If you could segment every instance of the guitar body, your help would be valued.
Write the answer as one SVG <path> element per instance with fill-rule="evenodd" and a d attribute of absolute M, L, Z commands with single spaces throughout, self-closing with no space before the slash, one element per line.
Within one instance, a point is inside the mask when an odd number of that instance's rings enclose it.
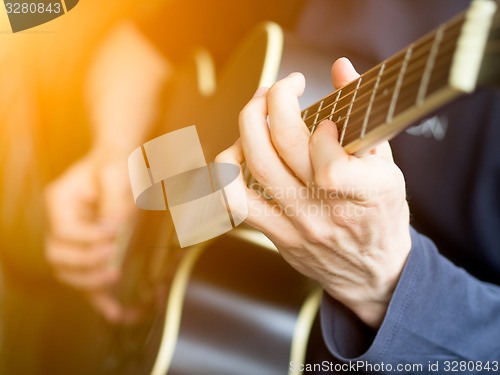
<path fill-rule="evenodd" d="M 246 375 L 261 374 L 266 375 L 287 373 L 290 361 L 304 362 L 308 335 L 317 312 L 321 293 L 315 284 L 301 276 L 286 263 L 271 246 L 259 245 L 251 238 L 255 233 L 243 230 L 238 234 L 221 237 L 206 246 L 190 250 L 175 276 L 171 291 L 173 296 L 183 296 L 183 298 L 171 298 L 167 308 L 165 332 L 153 374 L 163 374 L 170 357 L 169 374 L 237 374 Z M 182 303 L 182 315 L 178 314 L 178 302 Z M 175 341 L 175 327 L 180 327 Z"/>
<path fill-rule="evenodd" d="M 196 246 L 180 249 L 168 214 L 143 211 L 140 216 L 130 239 L 123 266 L 128 281 L 119 291 L 122 301 L 135 311 L 129 324 L 117 332 L 116 366 L 121 374 L 227 374 L 236 375 L 293 373 L 289 362 L 306 363 L 306 350 L 321 296 L 319 288 L 287 266 L 272 245 L 262 235 L 241 227 L 225 235 Z M 423 116 L 460 95 L 471 92 L 485 79 L 498 79 L 498 28 L 500 17 L 494 1 L 474 1 L 467 12 L 456 17 L 350 83 L 302 111 L 305 124 L 312 132 L 323 118 L 333 119 L 338 129 L 342 146 L 351 154 L 361 153 L 390 138 Z M 238 137 L 238 113 L 259 86 L 268 86 L 278 78 L 296 70 L 305 72 L 307 83 L 315 83 L 311 97 L 318 98 L 329 92 L 329 80 L 314 77 L 329 77 L 331 59 L 298 49 L 310 65 L 283 57 L 285 38 L 278 26 L 268 23 L 258 28 L 243 41 L 221 71 L 220 77 L 216 80 L 213 65 L 206 52 L 198 51 L 170 87 L 164 118 L 156 136 L 195 124 L 207 162 L 213 160 L 218 153 L 232 144 Z M 288 61 L 286 72 L 278 72 L 282 61 Z"/>
<path fill-rule="evenodd" d="M 169 212 L 141 211 L 128 242 L 122 266 L 126 281 L 117 292 L 122 302 L 134 311 L 130 324 L 119 328 L 113 357 L 120 374 L 188 374 L 275 375 L 288 373 L 290 360 L 302 364 L 305 360 L 308 337 L 319 307 L 321 292 L 318 286 L 292 269 L 281 257 L 272 243 L 261 234 L 246 228 L 238 228 L 228 234 L 196 246 L 179 249 Z M 194 51 L 192 60 L 184 65 L 166 91 L 164 117 L 152 137 L 195 124 L 207 162 L 212 161 L 218 153 L 231 145 L 238 137 L 238 114 L 259 86 L 269 86 L 279 77 L 296 70 L 304 71 L 305 66 L 298 66 L 297 56 L 304 48 L 299 41 L 285 37 L 278 25 L 266 23 L 256 28 L 236 49 L 216 79 L 214 66 L 208 53 L 203 50 Z M 331 61 L 318 54 L 309 54 L 309 69 L 324 77 L 330 70 Z M 311 82 L 318 82 L 308 90 L 310 99 L 331 91 L 328 79 L 323 84 L 311 77 Z M 289 63 L 282 64 L 286 39 Z"/>

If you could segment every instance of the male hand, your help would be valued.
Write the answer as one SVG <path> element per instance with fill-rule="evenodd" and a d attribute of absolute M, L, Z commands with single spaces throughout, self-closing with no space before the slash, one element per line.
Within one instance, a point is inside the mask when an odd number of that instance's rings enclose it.
<path fill-rule="evenodd" d="M 49 229 L 46 239 L 46 256 L 59 280 L 86 293 L 91 303 L 110 321 L 117 321 L 121 319 L 124 312 L 117 300 L 111 295 L 111 287 L 119 279 L 119 271 L 113 261 L 118 255 L 116 240 L 119 230 L 131 215 L 133 204 L 128 179 L 126 156 L 122 158 L 110 158 L 94 151 L 69 168 L 65 173 L 46 188 L 45 197 L 49 221 Z"/>
<path fill-rule="evenodd" d="M 112 295 L 110 289 L 119 277 L 118 269 L 112 265 L 119 255 L 115 240 L 124 223 L 128 221 L 134 206 L 128 174 L 127 160 L 130 152 L 144 141 L 160 109 L 159 100 L 161 91 L 170 73 L 170 65 L 131 21 L 127 20 L 116 25 L 99 45 L 89 67 L 85 90 L 85 96 L 94 133 L 93 150 L 47 187 L 45 194 L 50 223 L 46 244 L 46 254 L 58 277 L 61 281 L 87 293 L 92 303 L 111 321 L 133 319 L 134 312 L 124 310 Z"/>
<path fill-rule="evenodd" d="M 404 177 L 393 161 L 389 145 L 386 141 L 360 157 L 350 155 L 339 145 L 336 126 L 328 119 L 322 122 L 312 136 L 302 119 L 297 99 L 303 92 L 305 84 L 302 74 L 294 73 L 273 85 L 270 89 L 260 88 L 240 114 L 240 139 L 231 147 L 218 156 L 217 162 L 240 163 L 245 161 L 249 169 L 271 200 L 266 200 L 256 191 L 247 189 L 248 216 L 246 221 L 269 237 L 275 244 L 286 261 L 301 273 L 318 281 L 326 292 L 349 308 L 369 326 L 376 328 L 380 326 L 411 247 L 409 228 L 409 209 L 406 201 Z M 347 59 L 338 59 L 332 67 L 334 87 L 341 87 L 359 76 Z"/>

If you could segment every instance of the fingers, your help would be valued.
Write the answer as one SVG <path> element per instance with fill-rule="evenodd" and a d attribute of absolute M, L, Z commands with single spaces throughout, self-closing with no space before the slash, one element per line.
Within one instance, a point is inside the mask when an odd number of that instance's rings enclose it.
<path fill-rule="evenodd" d="M 238 183 L 242 184 L 246 195 L 245 200 L 247 216 L 245 222 L 255 228 L 266 233 L 266 234 L 274 243 L 283 243 L 285 239 L 282 234 L 296 232 L 293 226 L 284 213 L 287 209 L 272 201 L 269 201 L 263 198 L 262 194 L 252 189 L 247 188 L 245 182 L 241 174 L 238 178 Z M 237 165 L 241 165 L 245 161 L 241 138 L 237 142 L 217 156 L 216 162 L 221 163 L 229 163 Z M 233 205 L 230 209 L 233 210 Z"/>
<path fill-rule="evenodd" d="M 338 141 L 337 129 L 333 122 L 324 119 L 311 137 L 310 147 L 311 159 L 314 172 L 314 180 L 317 186 L 332 191 L 340 192 L 342 197 L 349 198 L 355 200 L 368 198 L 371 188 L 378 185 L 382 186 L 387 183 L 387 178 L 394 178 L 394 164 L 388 142 L 384 142 L 363 156 L 358 157 L 347 154 Z"/>
<path fill-rule="evenodd" d="M 351 62 L 347 58 L 343 57 L 336 60 L 332 67 L 332 80 L 333 84 L 336 89 L 340 88 L 346 85 L 350 82 L 359 77 L 359 73 L 355 70 Z"/>
<path fill-rule="evenodd" d="M 63 283 L 85 293 L 94 307 L 110 322 L 123 321 L 126 311 L 108 290 L 120 279 L 120 271 L 112 266 L 111 262 L 117 251 L 116 238 L 121 225 L 129 216 L 133 205 L 129 189 L 126 161 L 110 162 L 105 163 L 98 159 L 89 156 L 71 166 L 65 173 L 46 188 L 45 199 L 50 226 L 46 238 L 45 254 L 54 271 L 55 276 Z"/>
<path fill-rule="evenodd" d="M 258 91 L 257 95 L 253 97 L 241 112 L 239 120 L 242 150 L 249 170 L 265 191 L 271 196 L 281 205 L 288 205 L 294 203 L 297 199 L 286 194 L 287 189 L 298 189 L 303 185 L 280 157 L 277 152 L 272 141 L 267 121 L 267 114 L 268 116 L 266 93 L 265 91 Z"/>
<path fill-rule="evenodd" d="M 119 272 L 115 269 L 108 267 L 100 267 L 91 269 L 83 271 L 79 271 L 60 268 L 56 270 L 56 275 L 59 280 L 79 290 L 94 291 L 107 288 L 116 283 L 119 278 Z"/>
<path fill-rule="evenodd" d="M 97 203 L 97 188 L 90 177 L 73 174 L 69 174 L 60 180 L 54 183 L 46 189 L 45 198 L 49 218 L 51 235 L 63 241 L 81 244 L 89 244 L 97 242 L 108 241 L 114 237 L 117 227 L 109 223 L 96 221 L 95 216 L 94 209 Z"/>
<path fill-rule="evenodd" d="M 333 191 L 342 191 L 347 192 L 356 186 L 358 180 L 366 178 L 358 175 L 360 159 L 348 154 L 339 143 L 337 129 L 334 123 L 328 120 L 323 120 L 311 137 L 310 146 L 311 159 L 314 172 L 314 179 L 317 186 Z"/>
<path fill-rule="evenodd" d="M 341 190 L 346 193 L 347 188 L 354 192 L 354 188 L 362 185 L 366 185 L 367 177 L 367 173 L 369 174 L 373 171 L 364 167 L 372 162 L 365 158 L 373 155 L 377 155 L 388 161 L 393 161 L 392 155 L 389 144 L 385 142 L 374 148 L 359 158 L 347 154 L 338 141 L 338 136 L 336 126 L 330 121 L 323 121 L 312 136 L 310 144 L 311 162 L 313 166 L 315 183 L 322 187 L 330 189 Z M 351 62 L 346 58 L 340 58 L 333 63 L 332 70 L 332 79 L 334 87 L 341 88 L 359 77 L 359 73 L 354 68 Z M 377 179 L 381 176 L 373 176 Z"/>
<path fill-rule="evenodd" d="M 337 59 L 332 66 L 332 78 L 333 84 L 335 88 L 340 88 L 346 85 L 359 77 L 359 73 L 355 69 L 352 64 L 346 57 Z M 370 155 L 376 154 L 380 156 L 389 161 L 393 161 L 392 151 L 391 150 L 388 142 L 384 142 L 366 153 Z"/>
<path fill-rule="evenodd" d="M 102 242 L 108 242 L 112 241 L 116 234 L 117 230 L 116 226 L 110 223 L 104 222 L 105 223 L 93 222 L 79 219 L 69 215 L 61 215 L 56 221 L 65 223 L 65 225 L 54 225 L 52 228 L 52 235 L 62 241 L 78 244 L 92 244 Z"/>
<path fill-rule="evenodd" d="M 386 141 L 380 144 L 372 150 L 372 153 L 378 155 L 388 161 L 393 162 L 394 160 L 391 148 L 389 142 Z"/>
<path fill-rule="evenodd" d="M 241 168 L 241 164 L 245 162 L 240 139 L 238 139 L 231 147 L 218 155 L 215 159 L 215 163 L 220 163 L 233 165 L 239 167 L 239 173 L 235 180 L 225 183 L 219 180 L 224 180 L 224 177 L 217 175 L 215 176 L 218 181 L 218 185 L 223 187 L 225 196 L 224 200 L 228 207 L 233 220 L 233 224 L 237 226 L 244 221 L 248 214 L 248 203 L 246 198 L 247 192 L 246 182 L 245 182 Z M 223 175 L 224 174 L 223 169 L 214 169 Z"/>
<path fill-rule="evenodd" d="M 329 120 L 323 120 L 316 129 L 310 140 L 310 155 L 315 177 L 315 183 L 321 186 L 325 186 L 330 185 L 330 181 L 326 181 L 326 173 L 320 173 L 322 172 L 331 170 L 332 162 L 336 161 L 338 166 L 349 157 L 338 141 L 338 132 L 334 123 Z"/>
<path fill-rule="evenodd" d="M 268 105 L 271 110 L 269 112 L 269 124 L 272 141 L 280 157 L 284 160 L 287 165 L 299 178 L 304 184 L 312 180 L 312 173 L 308 149 L 310 133 L 307 127 L 301 117 L 301 112 L 297 98 L 303 93 L 305 86 L 304 76 L 299 73 L 292 73 L 292 74 L 273 85 L 270 90 L 268 96 Z"/>
<path fill-rule="evenodd" d="M 108 264 L 111 257 L 115 250 L 115 247 L 106 243 L 92 247 L 79 245 L 70 242 L 62 241 L 54 237 L 48 237 L 46 241 L 46 252 L 47 258 L 53 265 L 70 269 L 82 270 L 91 268 L 100 267 Z"/>
<path fill-rule="evenodd" d="M 54 268 L 57 278 L 62 281 L 77 289 L 88 290 L 96 290 L 108 287 L 117 281 L 119 275 L 117 270 L 110 267 L 110 259 L 115 249 L 107 245 L 103 245 L 90 247 L 78 245 L 59 240 L 53 237 L 47 237 L 45 249 L 47 259 Z"/>
<path fill-rule="evenodd" d="M 97 291 L 93 293 L 89 293 L 88 298 L 90 302 L 109 322 L 116 323 L 122 321 L 125 314 L 124 308 L 116 298 L 106 291 Z"/>

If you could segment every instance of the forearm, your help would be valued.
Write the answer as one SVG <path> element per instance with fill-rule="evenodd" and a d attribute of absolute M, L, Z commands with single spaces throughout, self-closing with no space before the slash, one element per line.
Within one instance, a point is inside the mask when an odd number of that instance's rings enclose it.
<path fill-rule="evenodd" d="M 159 98 L 160 92 L 171 72 L 170 64 L 148 41 L 131 22 L 125 22 L 115 27 L 98 49 L 89 71 L 85 94 L 94 134 L 94 151 L 100 152 L 121 157 L 127 154 L 139 144 L 144 141 L 154 121 L 160 110 Z"/>

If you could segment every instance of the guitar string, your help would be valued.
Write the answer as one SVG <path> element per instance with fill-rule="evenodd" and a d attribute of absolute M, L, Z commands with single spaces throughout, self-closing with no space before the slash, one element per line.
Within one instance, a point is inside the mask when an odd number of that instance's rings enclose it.
<path fill-rule="evenodd" d="M 459 34 L 455 35 L 449 33 L 453 26 L 462 26 L 457 24 L 451 25 L 451 21 L 448 25 L 448 29 L 443 32 L 448 33 L 443 40 L 440 44 L 440 47 L 437 59 L 442 57 L 445 52 L 449 52 L 449 50 L 442 48 L 443 46 L 450 47 L 454 47 L 457 40 L 455 39 L 451 40 L 452 44 L 449 43 L 452 36 L 458 36 L 462 30 L 458 28 Z M 304 119 L 307 125 L 307 121 L 312 118 L 318 118 L 321 113 L 332 106 L 354 94 L 354 91 L 351 91 L 334 101 L 321 108 Z M 380 64 L 386 64 L 391 62 L 391 60 L 395 60 L 398 55 L 402 55 L 407 49 L 401 51 L 397 54 L 373 68 L 368 71 L 361 76 L 362 77 L 366 76 L 380 68 Z M 349 102 L 334 112 L 323 118 L 321 120 L 328 118 L 333 118 L 337 114 L 349 107 L 351 104 L 350 100 Z M 323 101 L 323 102 L 334 97 L 338 90 L 336 90 L 331 94 L 307 108 L 303 113 L 309 110 Z M 396 69 L 398 75 L 400 66 L 403 62 L 401 61 L 396 64 L 384 72 L 384 77 L 387 72 L 394 72 Z M 485 52 L 489 53 L 491 51 L 495 52 L 499 47 L 498 45 L 491 45 L 491 43 L 485 48 Z M 377 75 L 370 79 L 371 80 L 364 81 L 364 84 L 360 85 L 359 89 L 364 88 L 372 83 L 377 79 Z M 422 52 L 422 47 L 428 46 L 429 40 L 424 43 L 417 46 L 414 50 L 418 49 Z M 358 97 L 354 100 L 352 104 L 356 104 L 356 100 L 361 99 L 370 94 L 369 89 L 368 92 Z M 316 120 L 307 128 L 309 129 L 314 128 L 320 121 Z M 498 27 L 495 26 L 490 29 L 490 32 L 494 32 L 500 30 L 500 26 Z M 350 85 L 356 84 L 357 80 L 356 80 L 341 89 L 343 90 Z M 390 76 L 385 79 L 387 83 L 387 78 L 391 79 L 395 78 Z M 358 107 L 357 112 L 358 112 L 364 108 L 359 108 Z M 425 37 L 418 41 L 417 43 L 421 42 Z M 389 86 L 386 83 L 383 87 Z M 351 115 L 357 111 L 355 109 Z M 459 21 L 458 17 L 455 21 Z M 498 18 L 500 21 L 500 14 Z M 413 67 L 415 64 L 416 60 L 413 64 Z M 431 36 L 435 36 L 432 33 Z M 413 72 L 416 69 L 412 69 Z M 422 53 L 419 54 L 422 56 Z M 415 55 L 412 57 L 412 60 Z"/>
<path fill-rule="evenodd" d="M 304 121 L 309 129 L 310 129 L 317 125 L 319 121 L 314 121 L 311 125 L 307 125 L 307 121 L 314 117 L 315 119 L 317 114 L 319 119 L 323 112 L 328 112 L 328 115 L 321 120 L 328 118 L 332 119 L 337 115 L 348 108 L 351 104 L 351 100 L 341 108 L 337 109 L 332 113 L 329 113 L 328 109 L 346 99 L 351 93 L 344 96 L 313 113 L 313 115 L 307 117 Z M 380 91 L 389 87 L 397 80 L 399 73 L 400 66 L 396 66 L 398 74 L 390 75 L 386 78 L 384 72 L 384 79 L 378 89 Z M 411 73 L 420 73 L 417 69 L 424 67 L 427 59 L 418 59 L 412 62 L 412 67 L 407 71 L 411 74 L 405 74 L 405 81 L 407 81 L 408 77 L 412 77 Z M 359 96 L 353 101 L 353 105 L 358 104 L 358 108 L 353 111 L 351 115 L 364 109 L 365 107 L 359 108 L 359 104 L 370 95 L 372 91 L 368 90 L 367 92 Z M 449 52 L 449 48 L 441 50 L 438 58 L 441 59 L 446 56 L 445 53 Z M 335 96 L 336 91 L 328 97 Z M 454 45 L 449 45 L 446 47 L 454 47 Z M 369 85 L 366 83 L 365 88 Z M 436 72 L 435 68 L 432 72 Z M 406 84 L 401 87 L 404 88 Z"/>
<path fill-rule="evenodd" d="M 306 111 L 308 111 L 312 108 L 319 105 L 322 102 L 327 102 L 336 96 L 336 99 L 324 106 L 319 110 L 317 110 L 303 120 L 307 123 L 310 119 L 316 117 L 319 111 L 324 111 L 339 103 L 341 101 L 347 101 L 348 103 L 337 109 L 336 107 L 336 112 L 330 113 L 333 115 L 343 110 L 349 106 L 351 101 L 350 98 L 356 91 L 364 89 L 374 83 L 378 78 L 377 70 L 380 71 L 382 65 L 376 70 L 371 70 L 363 74 L 358 78 L 336 91 L 309 107 Z M 399 70 L 399 62 L 395 62 L 397 58 L 392 58 L 381 63 L 384 65 L 394 61 L 395 63 L 392 67 L 384 71 L 384 75 L 394 72 L 395 70 Z M 364 78 L 363 83 L 359 86 L 357 90 L 355 88 L 357 81 L 362 78 Z M 343 90 L 339 98 L 337 94 L 339 90 Z M 367 80 L 366 77 L 371 75 L 372 73 L 373 77 Z M 390 75 L 386 78 L 391 78 Z"/>
<path fill-rule="evenodd" d="M 407 49 L 404 49 L 388 59 L 382 62 L 366 72 L 361 76 L 367 76 L 377 72 L 382 64 L 388 64 L 392 62 L 400 63 L 396 60 L 399 56 L 403 57 Z M 414 53 L 424 47 L 430 42 L 432 42 L 436 32 L 426 35 L 414 44 Z M 458 31 L 457 36 L 449 32 L 456 26 L 462 26 L 456 23 L 458 20 L 452 24 L 445 30 L 445 37 L 442 42 L 441 45 L 449 42 L 452 37 L 456 37 L 460 35 L 460 28 L 455 31 Z M 321 109 L 324 110 L 353 94 L 353 91 L 351 91 Z M 334 97 L 338 90 L 335 90 L 333 93 L 315 103 L 308 108 L 308 110 L 318 105 L 321 101 L 325 101 Z M 360 85 L 359 89 L 366 88 L 366 86 L 374 82 L 377 78 L 375 74 L 375 77 L 364 82 Z M 315 116 L 320 111 L 315 111 L 304 119 L 304 122 Z M 345 90 L 351 85 L 356 86 L 357 79 L 340 89 Z M 393 72 L 400 67 L 396 65 L 384 72 L 384 76 L 387 71 Z M 399 74 L 399 69 L 395 73 Z M 430 52 L 430 49 L 424 52 Z M 451 40 L 456 42 L 456 39 Z M 428 58 L 426 55 L 424 58 Z"/>
<path fill-rule="evenodd" d="M 444 45 L 448 45 L 449 41 L 452 36 L 457 36 L 461 33 L 461 28 L 458 29 L 459 33 L 458 35 L 454 35 L 450 32 L 454 26 L 463 26 L 459 23 L 464 21 L 464 15 L 462 14 L 447 23 L 445 33 L 445 41 L 440 44 L 440 49 L 439 53 L 440 57 L 445 53 L 443 51 L 449 52 L 441 47 Z M 414 44 L 416 48 L 420 50 L 424 47 L 426 47 L 429 41 L 434 42 L 435 32 L 430 33 L 430 34 L 423 37 Z M 366 76 L 373 72 L 378 70 L 382 64 L 386 64 L 397 59 L 398 55 L 405 53 L 407 49 L 404 49 L 390 58 L 377 65 L 362 75 Z M 303 120 L 305 121 L 314 116 L 318 115 L 330 106 L 335 105 L 340 101 L 353 94 L 353 92 L 349 92 L 346 96 L 339 98 L 326 106 L 315 112 Z M 257 182 L 252 175 L 249 170 L 245 162 L 242 166 L 244 172 L 249 178 L 247 182 L 247 185 L 251 183 L 252 180 Z M 309 129 L 315 128 L 320 122 L 328 118 L 333 116 L 330 113 L 329 115 L 320 119 L 316 121 L 311 125 L 306 127 Z M 333 93 L 309 107 L 302 113 L 303 113 L 316 105 L 322 101 L 323 102 L 337 94 L 338 90 L 333 92 Z M 357 89 L 359 89 L 370 84 L 370 81 L 376 80 L 376 76 L 370 80 L 365 81 L 364 85 L 362 85 Z M 393 70 L 400 67 L 399 62 L 391 68 Z M 492 32 L 498 30 L 500 27 L 494 27 L 489 31 Z M 406 84 L 402 87 L 408 87 L 408 75 L 405 79 Z M 342 108 L 332 113 L 337 115 L 342 109 Z M 434 77 L 439 70 L 439 69 L 437 70 L 433 70 Z M 377 111 L 377 107 L 373 113 L 375 114 L 381 111 Z M 364 98 L 361 96 L 357 99 L 360 101 Z M 449 67 L 448 63 L 445 67 L 445 71 Z M 416 80 L 412 80 L 409 84 L 413 84 Z M 350 103 L 345 105 L 344 108 L 350 105 Z M 456 43 L 456 39 L 451 42 Z M 417 69 L 412 69 L 413 73 Z M 419 76 L 414 76 L 418 80 Z M 390 77 L 391 81 L 394 77 Z M 355 104 L 353 100 L 353 105 Z M 428 40 L 426 39 L 431 38 Z M 349 135 L 350 133 L 346 134 Z"/>
<path fill-rule="evenodd" d="M 420 71 L 414 71 L 405 76 L 403 83 L 399 90 L 402 95 L 397 102 L 397 108 L 401 108 L 401 98 L 407 97 L 408 89 L 421 79 Z M 363 114 L 363 116 L 358 117 L 351 121 L 346 137 L 350 137 L 352 133 L 357 132 L 357 128 L 353 125 L 364 120 L 365 112 L 369 104 L 365 102 L 358 106 L 357 110 L 353 111 L 351 115 Z M 438 77 L 444 72 L 448 72 L 450 67 L 449 65 L 449 61 L 445 61 L 441 60 L 440 63 L 435 65 L 431 78 L 434 84 L 436 75 Z M 385 111 L 386 108 L 379 105 L 374 108 L 370 113 L 370 117 L 374 117 L 374 115 L 380 114 L 383 109 Z M 328 115 L 319 120 L 320 115 L 315 123 L 307 127 L 310 129 L 314 127 L 321 121 L 331 116 Z M 391 89 L 393 88 L 391 84 Z"/>
<path fill-rule="evenodd" d="M 354 91 L 351 91 L 323 107 L 319 111 L 317 110 L 305 118 L 304 121 L 306 122 L 312 118 L 316 117 L 316 113 L 317 114 L 327 109 L 341 101 L 346 100 L 349 96 L 354 94 Z M 388 69 L 384 73 L 384 80 L 392 79 L 393 78 L 397 79 L 402 62 L 403 61 L 398 61 L 395 65 Z M 309 110 L 313 107 L 319 105 L 322 101 L 324 102 L 331 98 L 335 97 L 338 89 L 331 94 L 307 108 L 306 110 Z M 376 76 L 366 81 L 360 85 L 357 91 L 362 90 L 360 89 L 365 88 L 376 81 L 377 77 Z M 413 61 L 412 66 L 414 66 L 418 62 L 422 62 L 422 57 L 426 63 L 428 56 L 424 54 L 430 50 L 419 54 L 418 55 L 420 58 Z M 350 100 L 349 103 L 338 109 L 330 115 L 336 115 L 350 105 Z M 442 46 L 445 45 L 449 47 L 450 37 L 453 36 L 458 36 L 456 35 L 446 35 L 446 41 L 440 45 Z M 344 90 L 353 84 L 353 86 L 357 83 L 358 79 L 357 79 L 340 89 Z M 367 76 L 372 73 L 376 73 L 376 70 L 372 69 L 362 75 L 361 77 Z M 389 59 L 384 61 L 385 64 L 390 63 L 395 60 L 395 56 Z M 431 46 L 427 45 L 416 46 L 415 50 L 423 51 L 421 47 Z M 441 58 L 444 52 L 450 52 L 447 50 L 441 49 L 438 56 Z M 450 43 L 455 43 L 457 39 L 452 39 Z M 387 75 L 387 72 L 392 73 Z M 381 64 L 379 64 L 379 70 Z M 390 74 L 394 73 L 394 75 Z"/>
<path fill-rule="evenodd" d="M 368 90 L 367 92 L 362 94 L 358 96 L 354 102 L 354 104 L 359 104 L 353 112 L 352 110 L 351 116 L 356 114 L 364 110 L 370 104 L 362 102 L 372 95 L 372 90 Z M 404 82 L 407 83 L 409 79 L 414 77 L 416 73 L 418 78 L 420 73 L 419 69 L 425 66 L 425 64 L 413 64 L 411 69 L 408 69 L 404 77 Z M 388 79 L 384 79 L 383 83 L 377 87 L 377 93 L 384 89 L 392 88 L 392 83 L 396 82 L 398 76 L 392 76 Z M 349 103 L 337 111 L 333 113 L 328 113 L 328 115 L 322 119 L 328 118 L 332 119 L 334 115 L 338 114 L 347 108 L 351 104 Z M 324 111 L 332 106 L 329 105 L 316 112 L 320 115 L 322 115 Z M 313 127 L 319 123 L 317 119 L 310 125 L 308 125 L 308 129 L 309 128 Z M 405 88 L 406 85 L 402 85 L 401 89 Z M 436 72 L 438 70 L 436 68 L 432 71 Z M 437 67 L 443 64 L 436 64 Z M 448 61 L 444 61 L 444 63 L 448 63 Z M 373 100 L 375 100 L 379 97 L 377 97 Z M 334 106 L 337 103 L 333 103 Z"/>
<path fill-rule="evenodd" d="M 445 85 L 448 81 L 447 75 L 441 76 L 439 74 L 449 73 L 450 61 L 448 61 L 441 59 L 434 67 L 432 75 L 432 84 L 436 84 L 436 80 L 442 80 L 439 84 Z M 345 135 L 344 139 L 351 138 L 359 129 L 354 126 L 357 122 L 363 121 L 365 117 L 358 117 L 350 121 L 348 132 Z M 419 80 L 420 76 L 414 74 L 413 76 L 405 75 L 405 85 L 402 87 L 411 87 L 415 82 Z M 309 126 L 308 129 L 313 129 L 323 120 L 331 117 L 329 114 L 328 116 L 322 117 L 318 116 L 318 120 Z M 373 113 L 379 114 L 386 109 L 378 105 L 372 113 L 370 117 L 373 117 Z M 351 113 L 359 112 L 358 113 L 366 109 L 366 105 Z M 414 100 L 404 103 L 410 105 L 415 105 Z M 441 48 L 441 54 L 443 54 L 445 50 Z M 398 100 L 398 106 L 402 101 Z M 448 47 L 455 47 L 448 44 Z M 453 53 L 447 57 L 452 57 Z M 356 136 L 353 140 L 360 137 Z M 417 71 L 413 68 L 413 72 Z M 402 90 L 403 94 L 406 91 Z"/>
<path fill-rule="evenodd" d="M 344 139 L 347 143 L 361 137 L 358 136 L 360 130 L 360 126 L 356 126 L 356 124 L 364 120 L 364 116 L 362 116 L 351 120 L 349 131 L 345 135 Z M 386 116 L 387 108 L 378 106 L 373 109 L 370 115 L 370 119 L 376 118 L 381 114 L 384 119 Z M 408 82 L 404 85 L 406 90 L 407 89 L 413 86 L 418 90 L 420 76 L 414 75 L 412 80 Z M 400 103 L 406 103 L 399 100 L 398 103 L 405 111 L 408 107 Z M 445 69 L 435 70 L 435 73 L 446 72 L 449 70 L 445 67 Z M 407 103 L 410 105 L 414 105 L 416 102 L 416 98 Z M 431 85 L 436 83 L 435 74 L 431 79 L 432 80 Z M 442 85 L 446 84 L 447 78 L 441 82 Z M 320 122 L 329 117 L 327 116 L 318 121 Z M 385 122 L 381 120 L 379 125 L 374 126 L 377 127 Z M 367 132 L 373 130 L 372 126 Z M 443 79 L 439 75 L 438 78 Z"/>
<path fill-rule="evenodd" d="M 256 182 L 258 183 L 253 177 L 249 170 L 247 166 L 245 165 L 243 170 L 246 175 L 245 181 L 248 186 Z M 413 75 L 412 78 L 413 78 L 410 82 L 406 81 L 404 87 L 408 87 L 415 84 L 420 79 L 420 75 Z M 385 113 L 385 109 L 377 107 L 372 111 L 372 119 L 378 115 L 376 114 Z M 351 137 L 359 128 L 358 128 L 346 134 L 344 139 L 348 140 L 347 144 L 353 140 L 349 140 Z M 445 65 L 434 71 L 434 73 L 445 72 L 448 70 L 449 66 Z M 322 118 L 317 121 L 316 125 L 322 121 L 330 116 L 329 115 Z M 307 127 L 309 130 L 315 126 L 312 125 Z M 352 121 L 350 129 L 355 129 L 352 126 L 353 122 Z M 432 80 L 431 84 L 436 82 Z M 355 140 L 360 137 L 354 137 Z M 438 75 L 437 76 L 439 78 L 443 78 Z M 384 123 L 382 122 L 379 124 L 381 125 Z M 436 73 L 435 75 L 432 77 L 436 77 Z M 413 104 L 414 101 L 410 102 Z M 375 126 L 378 127 L 379 125 Z"/>
<path fill-rule="evenodd" d="M 425 65 L 428 58 L 426 54 L 432 47 L 434 41 L 435 31 L 423 37 L 414 44 L 414 51 L 417 51 L 417 58 L 412 63 L 412 69 L 409 70 L 410 74 L 416 72 L 418 75 L 406 75 L 405 82 L 401 88 L 402 90 L 409 86 L 408 77 L 414 77 L 419 78 L 418 69 Z M 461 27 L 459 27 L 454 30 L 452 29 L 457 26 L 463 26 L 458 22 L 464 20 L 458 16 L 456 19 L 449 22 L 444 39 L 441 43 L 438 58 L 442 58 L 444 54 L 449 52 L 449 47 L 454 47 L 461 32 Z M 343 107 L 326 116 L 319 119 L 321 113 L 325 111 L 332 106 L 352 95 L 355 92 L 349 92 L 348 94 L 335 100 L 319 110 L 317 110 L 305 119 L 308 130 L 314 129 L 322 121 L 333 116 L 346 109 L 351 103 L 350 101 Z M 360 85 L 358 89 L 365 88 L 377 79 L 378 71 L 381 65 L 389 63 L 396 60 L 399 55 L 404 55 L 408 48 L 406 48 L 379 64 L 362 75 L 360 78 L 375 73 L 375 77 L 364 82 L 364 85 Z M 384 76 L 389 70 L 389 73 L 396 71 L 394 75 L 384 78 L 384 84 L 377 89 L 384 89 L 397 79 L 402 62 L 402 60 L 397 62 L 390 68 L 384 72 Z M 244 172 L 250 178 L 244 178 L 247 186 L 251 185 L 254 181 L 258 183 L 250 172 L 245 162 Z M 328 96 L 312 105 L 302 112 L 303 113 L 310 109 L 331 98 L 335 97 L 339 90 L 338 89 Z M 352 101 L 352 105 L 358 104 L 370 93 L 370 89 L 368 92 L 358 97 L 357 100 Z M 352 122 L 344 139 L 349 139 L 353 132 Z M 318 120 L 314 121 L 311 125 L 307 126 L 307 120 L 317 116 Z M 378 107 L 371 114 L 372 118 L 382 111 Z M 340 89 L 343 90 L 350 85 L 356 85 L 357 79 L 346 86 Z M 362 107 L 352 112 L 351 115 L 364 109 L 366 107 Z M 433 70 L 434 75 L 439 70 Z M 413 79 L 410 84 L 416 82 Z"/>

